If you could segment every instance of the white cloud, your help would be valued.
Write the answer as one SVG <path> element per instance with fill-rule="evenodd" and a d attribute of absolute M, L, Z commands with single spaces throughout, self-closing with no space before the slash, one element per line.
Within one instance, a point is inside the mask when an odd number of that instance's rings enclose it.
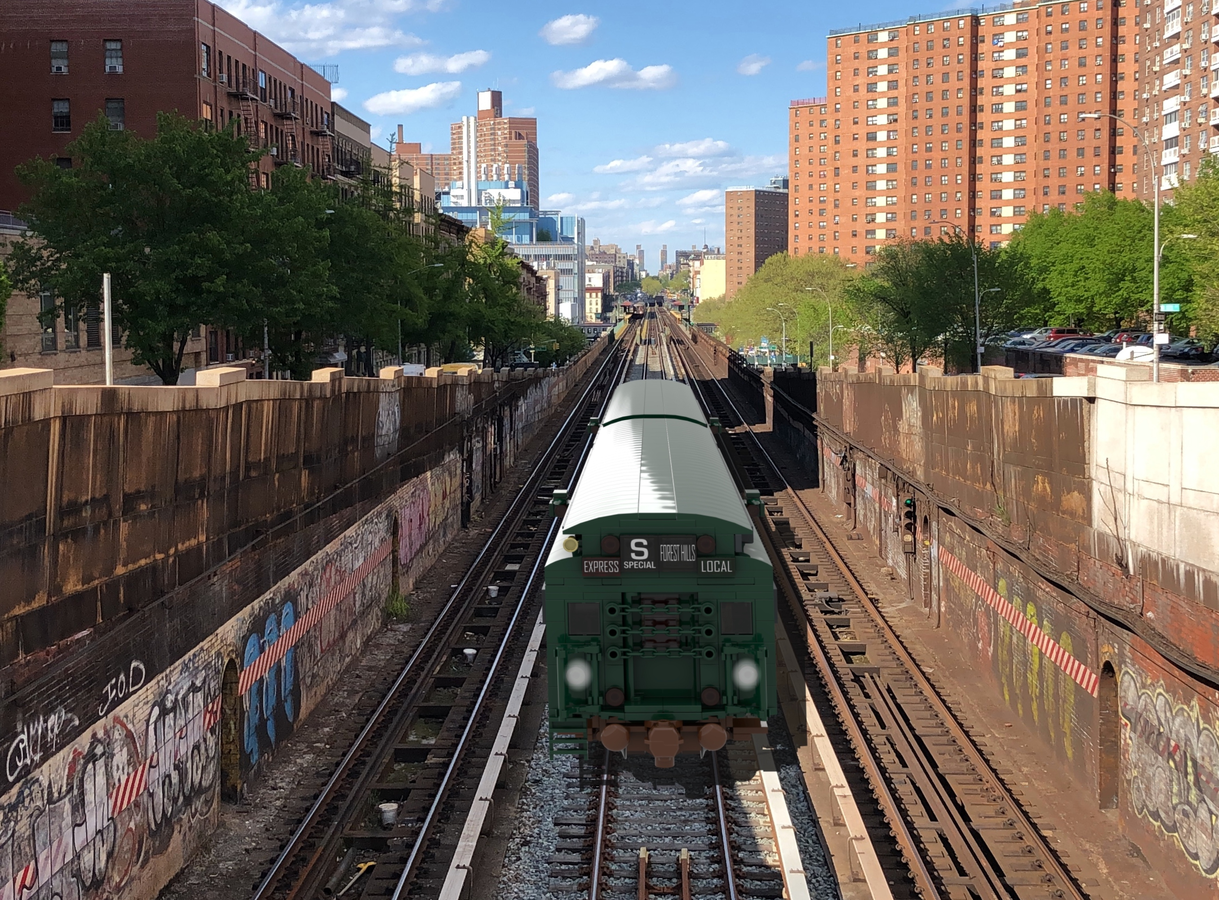
<path fill-rule="evenodd" d="M 742 181 L 767 175 L 786 170 L 787 157 L 779 155 L 737 157 L 715 159 L 681 158 L 668 160 L 651 169 L 638 169 L 638 175 L 618 185 L 621 189 L 650 191 L 674 189 L 721 188 L 726 181 Z M 703 211 L 702 206 L 688 211 Z"/>
<path fill-rule="evenodd" d="M 768 65 L 771 61 L 769 57 L 765 57 L 755 54 L 751 54 L 740 61 L 737 68 L 737 72 L 742 75 L 749 76 L 754 76 L 760 73 L 764 67 Z"/>
<path fill-rule="evenodd" d="M 815 71 L 824 68 L 825 63 L 821 61 L 811 60 L 804 60 L 796 66 L 797 71 Z"/>
<path fill-rule="evenodd" d="M 606 164 L 595 166 L 593 172 L 600 174 L 611 174 L 643 171 L 649 168 L 653 162 L 653 158 L 645 155 L 634 159 L 616 159 Z"/>
<path fill-rule="evenodd" d="M 439 10 L 448 0 L 333 0 L 297 5 L 291 0 L 216 0 L 220 5 L 252 28 L 266 35 L 294 54 L 307 58 L 324 58 L 346 51 L 419 46 L 424 41 L 400 27 L 397 20 L 403 14 Z"/>
<path fill-rule="evenodd" d="M 677 200 L 676 202 L 678 206 L 706 206 L 722 199 L 723 194 L 720 190 L 712 189 L 701 189 Z"/>
<path fill-rule="evenodd" d="M 547 23 L 540 32 L 541 36 L 552 45 L 567 45 L 584 43 L 600 23 L 598 17 L 579 14 L 563 16 Z"/>
<path fill-rule="evenodd" d="M 346 99 L 348 95 L 348 91 L 344 88 L 331 86 L 331 99 L 336 102 L 341 102 Z"/>
<path fill-rule="evenodd" d="M 560 192 L 547 197 L 545 201 L 548 207 L 557 207 L 561 208 L 572 202 L 575 198 L 574 194 L 566 192 Z"/>
<path fill-rule="evenodd" d="M 593 86 L 601 86 L 624 89 L 668 89 L 676 83 L 676 76 L 670 65 L 654 65 L 635 70 L 623 59 L 616 58 L 611 60 L 597 60 L 585 67 L 566 72 L 557 71 L 552 74 L 552 82 L 561 89 L 576 89 Z"/>
<path fill-rule="evenodd" d="M 432 83 L 419 88 L 384 92 L 373 96 L 364 102 L 364 108 L 371 113 L 379 115 L 400 114 L 410 114 L 423 109 L 439 107 L 451 102 L 460 94 L 462 84 L 458 81 Z"/>
<path fill-rule="evenodd" d="M 491 54 L 484 50 L 475 50 L 447 56 L 421 53 L 400 57 L 394 62 L 394 70 L 400 74 L 411 75 L 422 75 L 435 73 L 456 74 L 484 65 L 491 58 Z"/>
<path fill-rule="evenodd" d="M 675 229 L 677 225 L 676 220 L 669 219 L 661 223 L 650 220 L 640 223 L 633 228 L 641 235 L 660 235 L 671 231 Z"/>
<path fill-rule="evenodd" d="M 655 148 L 657 155 L 665 157 L 712 157 L 729 155 L 733 152 L 731 146 L 726 142 L 709 138 L 699 140 L 661 144 Z"/>

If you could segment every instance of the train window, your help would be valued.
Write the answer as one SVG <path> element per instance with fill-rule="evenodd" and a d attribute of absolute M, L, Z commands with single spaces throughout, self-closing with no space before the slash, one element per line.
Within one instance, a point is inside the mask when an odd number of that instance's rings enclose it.
<path fill-rule="evenodd" d="M 752 612 L 752 602 L 721 602 L 720 607 L 721 633 L 727 635 L 744 635 L 753 633 Z"/>
<path fill-rule="evenodd" d="M 597 635 L 601 634 L 600 619 L 600 604 L 593 602 L 567 603 L 568 634 L 573 635 Z"/>

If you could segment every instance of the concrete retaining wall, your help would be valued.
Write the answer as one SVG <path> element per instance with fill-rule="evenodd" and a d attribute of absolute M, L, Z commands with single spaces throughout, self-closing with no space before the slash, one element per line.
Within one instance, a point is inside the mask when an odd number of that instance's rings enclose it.
<path fill-rule="evenodd" d="M 261 772 L 299 722 L 310 713 L 380 623 L 396 568 L 402 592 L 434 561 L 498 478 L 514 462 L 519 448 L 599 355 L 599 348 L 558 373 L 392 380 L 338 379 L 319 387 L 284 385 L 279 389 L 319 401 L 285 412 L 268 405 L 257 413 L 237 408 L 275 385 L 228 385 L 209 407 L 230 422 L 260 416 L 282 428 L 285 420 L 301 426 L 297 438 L 316 447 L 310 423 L 351 386 L 360 397 L 348 409 L 379 411 L 368 432 L 352 436 L 338 419 L 326 433 L 341 447 L 354 443 L 368 473 L 315 502 L 310 515 L 283 504 L 280 516 L 297 514 L 246 545 L 204 574 L 45 652 L 22 657 L 0 672 L 6 693 L 0 712 L 0 748 L 5 760 L 0 787 L 0 900 L 119 896 L 151 899 L 214 829 L 222 794 L 235 796 Z M 6 412 L 25 422 L 47 419 L 52 408 L 81 398 L 64 397 L 31 373 L 22 392 L 9 391 Z M 198 409 L 199 391 L 169 387 L 140 402 L 168 415 Z M 104 420 L 125 398 L 98 392 L 89 409 Z M 299 499 L 309 476 L 287 465 L 288 495 Z M 156 458 L 166 447 L 127 442 L 121 448 Z M 118 471 L 135 481 L 132 454 L 116 453 Z M 274 441 L 290 460 L 306 456 L 287 454 L 287 434 Z M 353 429 L 368 421 L 350 411 Z M 229 451 L 243 446 L 231 432 Z M 185 404 L 171 395 L 189 391 Z M 165 496 L 179 496 L 171 482 Z M 184 438 L 175 447 L 197 446 Z"/>
<path fill-rule="evenodd" d="M 814 408 L 787 391 L 792 377 L 734 366 L 730 379 L 769 415 L 775 429 L 818 474 L 822 489 L 896 574 L 934 623 L 948 629 L 975 660 L 980 677 L 1041 739 L 1052 759 L 1070 771 L 1095 803 L 1118 808 L 1120 824 L 1182 897 L 1212 895 L 1219 887 L 1219 555 L 1219 472 L 1211 461 L 1210 437 L 1219 433 L 1219 387 L 1207 384 L 1148 384 L 1146 370 L 1128 366 L 1100 367 L 1092 376 L 1017 381 L 1002 367 L 987 367 L 982 375 L 945 377 L 926 367 L 916 375 L 819 371 Z M 917 500 L 916 553 L 901 551 L 899 505 L 910 494 Z"/>

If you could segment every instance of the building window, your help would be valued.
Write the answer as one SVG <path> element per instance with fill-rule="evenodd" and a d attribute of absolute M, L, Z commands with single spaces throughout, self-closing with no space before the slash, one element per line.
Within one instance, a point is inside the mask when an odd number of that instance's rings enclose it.
<path fill-rule="evenodd" d="M 259 70 L 258 73 L 259 98 L 262 103 L 267 102 L 267 76 L 265 71 Z"/>
<path fill-rule="evenodd" d="M 55 328 L 57 319 L 56 304 L 54 294 L 52 290 L 44 288 L 40 293 L 40 306 L 39 319 L 42 330 L 41 339 L 41 352 L 56 352 L 58 348 L 57 336 Z"/>
<path fill-rule="evenodd" d="M 123 71 L 123 53 L 121 40 L 106 40 L 104 43 L 105 55 L 105 72 L 108 74 L 121 74 Z"/>
<path fill-rule="evenodd" d="M 51 41 L 50 48 L 50 52 L 51 74 L 68 74 L 69 70 L 68 49 L 68 41 Z"/>
<path fill-rule="evenodd" d="M 79 319 L 77 308 L 70 304 L 65 304 L 64 311 L 64 332 L 65 336 L 64 345 L 65 350 L 80 350 Z"/>
<path fill-rule="evenodd" d="M 86 349 L 94 349 L 101 348 L 101 311 L 98 304 L 94 303 L 87 306 L 85 312 Z"/>
<path fill-rule="evenodd" d="M 120 131 L 124 129 L 125 125 L 125 102 L 123 98 L 108 98 L 105 102 L 105 115 L 109 121 L 111 130 Z"/>
<path fill-rule="evenodd" d="M 211 78 L 211 49 L 209 45 L 205 43 L 201 43 L 201 73 L 203 77 Z"/>
<path fill-rule="evenodd" d="M 70 103 L 68 99 L 52 99 L 52 128 L 53 132 L 71 132 Z"/>

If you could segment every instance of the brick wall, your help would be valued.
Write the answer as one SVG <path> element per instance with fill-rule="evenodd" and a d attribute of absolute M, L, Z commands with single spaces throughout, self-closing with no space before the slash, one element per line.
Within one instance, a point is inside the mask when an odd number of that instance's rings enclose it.
<path fill-rule="evenodd" d="M 796 396 L 810 376 L 763 372 L 735 364 L 728 379 L 760 409 L 770 408 L 773 427 L 813 471 L 826 494 L 897 575 L 930 619 L 953 634 L 987 684 L 1044 742 L 1048 758 L 1069 770 L 1091 802 L 1117 809 L 1120 825 L 1181 897 L 1212 895 L 1219 877 L 1219 794 L 1212 787 L 1219 758 L 1219 549 L 1219 484 L 1204 436 L 1219 431 L 1219 392 L 1206 384 L 1148 384 L 1146 366 L 1108 366 L 1085 377 L 1014 381 L 1009 370 L 993 366 L 980 375 L 947 377 L 925 367 L 916 375 L 819 371 L 815 399 Z M 915 496 L 918 525 L 915 554 L 900 552 L 896 506 L 907 493 Z"/>
<path fill-rule="evenodd" d="M 224 388 L 167 388 L 137 398 L 127 389 L 110 389 L 86 402 L 48 386 L 38 373 L 9 377 L 5 412 L 23 423 L 71 407 L 79 417 L 157 412 L 163 416 L 227 408 L 233 413 L 248 401 L 270 401 L 277 388 L 292 410 L 261 409 L 262 437 L 276 447 L 318 431 L 359 457 L 366 442 L 374 478 L 355 478 L 291 518 L 289 506 L 264 512 L 264 532 L 204 574 L 127 613 L 0 671 L 6 695 L 0 711 L 0 746 L 6 762 L 0 787 L 0 900 L 18 897 L 154 897 L 215 827 L 219 797 L 257 778 L 299 721 L 309 714 L 380 622 L 397 555 L 400 590 L 409 591 L 493 485 L 486 472 L 503 473 L 543 419 L 600 356 L 599 347 L 560 371 L 385 381 L 337 378 L 319 385 L 240 383 Z M 181 473 L 175 447 L 123 442 L 117 451 L 124 472 Z M 345 410 L 342 400 L 347 393 L 376 399 L 371 422 Z M 298 483 L 291 465 L 280 468 L 286 485 Z M 312 444 L 312 452 L 328 458 L 326 445 Z M 211 452 L 234 450 L 211 439 Z M 228 429 L 250 438 L 254 428 Z"/>

